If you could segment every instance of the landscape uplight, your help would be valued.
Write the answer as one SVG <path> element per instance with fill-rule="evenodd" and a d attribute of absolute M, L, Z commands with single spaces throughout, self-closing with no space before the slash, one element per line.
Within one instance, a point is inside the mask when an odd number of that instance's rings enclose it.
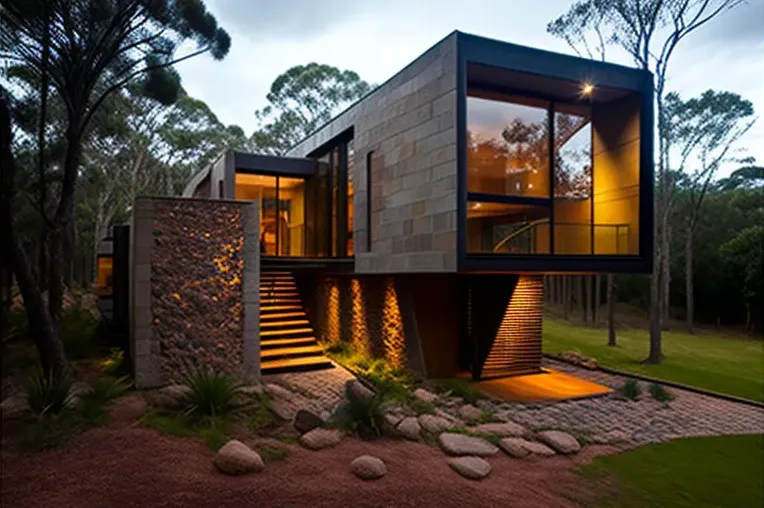
<path fill-rule="evenodd" d="M 582 94 L 586 96 L 591 95 L 594 89 L 594 85 L 590 83 L 584 83 L 582 87 Z"/>

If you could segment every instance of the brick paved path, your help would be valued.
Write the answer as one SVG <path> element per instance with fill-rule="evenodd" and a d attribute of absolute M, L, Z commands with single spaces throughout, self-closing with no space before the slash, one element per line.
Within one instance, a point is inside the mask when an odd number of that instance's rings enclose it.
<path fill-rule="evenodd" d="M 755 433 L 764 433 L 764 408 L 756 407 L 679 389 L 667 388 L 676 399 L 667 403 L 656 402 L 648 393 L 648 383 L 640 382 L 642 394 L 638 401 L 621 400 L 616 393 L 592 399 L 544 404 L 494 403 L 495 409 L 499 414 L 535 430 L 550 428 L 578 431 L 580 435 L 607 433 L 613 431 L 621 431 L 635 444 L 655 443 L 681 437 Z M 561 371 L 615 388 L 622 386 L 627 377 L 594 371 L 551 360 L 545 358 L 544 366 Z"/>

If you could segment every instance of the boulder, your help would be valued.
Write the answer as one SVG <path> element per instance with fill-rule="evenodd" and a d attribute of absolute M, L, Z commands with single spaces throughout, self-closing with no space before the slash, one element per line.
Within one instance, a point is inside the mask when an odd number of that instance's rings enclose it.
<path fill-rule="evenodd" d="M 182 409 L 187 406 L 187 401 L 191 391 L 189 387 L 185 385 L 176 384 L 164 387 L 148 395 L 149 403 L 153 406 L 159 409 L 175 410 Z"/>
<path fill-rule="evenodd" d="M 400 422 L 396 428 L 397 433 L 409 440 L 416 441 L 420 439 L 420 435 L 421 427 L 416 417 L 407 417 Z"/>
<path fill-rule="evenodd" d="M 521 458 L 526 456 L 530 453 L 524 444 L 527 441 L 524 439 L 511 437 L 503 439 L 499 442 L 499 447 L 506 453 L 511 456 L 515 458 Z"/>
<path fill-rule="evenodd" d="M 536 441 L 523 440 L 523 445 L 531 454 L 545 456 L 550 456 L 555 455 L 555 451 L 544 444 Z"/>
<path fill-rule="evenodd" d="M 470 430 L 479 433 L 490 434 L 502 437 L 521 437 L 527 433 L 525 428 L 520 425 L 513 422 L 505 422 L 501 423 L 487 423 L 471 427 Z"/>
<path fill-rule="evenodd" d="M 327 429 L 317 428 L 300 436 L 299 443 L 306 448 L 313 450 L 320 450 L 324 448 L 331 447 L 338 445 L 342 439 L 343 435 L 339 430 L 333 429 Z"/>
<path fill-rule="evenodd" d="M 297 408 L 289 402 L 285 400 L 274 400 L 269 406 L 270 411 L 282 420 L 287 421 L 293 420 L 296 416 Z"/>
<path fill-rule="evenodd" d="M 566 432 L 551 430 L 540 432 L 537 434 L 538 439 L 556 451 L 563 454 L 576 454 L 581 448 L 580 443 L 571 435 Z"/>
<path fill-rule="evenodd" d="M 236 396 L 233 397 L 231 404 L 234 407 L 243 407 L 251 404 L 257 401 L 259 396 L 264 392 L 263 387 L 259 385 L 247 385 L 238 389 Z"/>
<path fill-rule="evenodd" d="M 21 395 L 17 396 L 12 396 L 7 398 L 0 403 L 0 418 L 5 419 L 14 419 L 25 415 L 29 408 L 25 397 Z"/>
<path fill-rule="evenodd" d="M 498 448 L 486 440 L 482 438 L 462 434 L 448 433 L 442 433 L 439 437 L 439 443 L 444 452 L 450 455 L 461 456 L 465 456 L 469 455 L 476 456 L 489 456 L 498 453 Z"/>
<path fill-rule="evenodd" d="M 479 480 L 485 478 L 491 472 L 491 467 L 489 463 L 478 457 L 468 457 L 462 457 L 452 458 L 448 460 L 449 466 L 461 475 L 466 478 L 474 480 Z"/>
<path fill-rule="evenodd" d="M 325 422 L 321 417 L 305 409 L 299 409 L 294 417 L 293 426 L 301 435 L 312 430 L 323 426 Z"/>
<path fill-rule="evenodd" d="M 438 396 L 429 391 L 422 388 L 417 388 L 412 395 L 418 399 L 422 401 L 427 403 L 434 404 L 438 400 Z"/>
<path fill-rule="evenodd" d="M 598 362 L 596 358 L 590 357 L 580 362 L 580 365 L 588 369 L 592 370 L 596 370 L 598 367 Z"/>
<path fill-rule="evenodd" d="M 265 465 L 261 457 L 253 450 L 243 443 L 237 440 L 231 440 L 218 450 L 214 460 L 214 464 L 222 473 L 230 475 L 236 475 L 254 472 L 258 472 L 264 469 Z"/>
<path fill-rule="evenodd" d="M 469 404 L 465 404 L 459 408 L 458 413 L 461 418 L 465 421 L 475 421 L 481 418 L 484 412 L 473 405 Z"/>
<path fill-rule="evenodd" d="M 441 417 L 427 414 L 423 414 L 418 417 L 418 423 L 420 424 L 421 428 L 428 432 L 435 434 L 454 427 L 453 423 Z"/>
<path fill-rule="evenodd" d="M 447 412 L 439 408 L 435 409 L 435 415 L 449 421 L 455 426 L 463 426 L 463 422 L 454 416 Z"/>
<path fill-rule="evenodd" d="M 361 383 L 360 381 L 354 379 L 348 381 L 345 386 L 346 396 L 347 400 L 351 402 L 369 402 L 375 395 L 373 391 Z"/>
<path fill-rule="evenodd" d="M 350 465 L 351 472 L 360 478 L 366 480 L 372 480 L 382 478 L 386 473 L 386 464 L 380 459 L 370 455 L 361 455 L 352 461 Z"/>

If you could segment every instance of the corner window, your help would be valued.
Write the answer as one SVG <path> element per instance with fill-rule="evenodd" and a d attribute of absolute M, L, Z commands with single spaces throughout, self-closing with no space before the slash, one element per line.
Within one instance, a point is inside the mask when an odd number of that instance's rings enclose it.
<path fill-rule="evenodd" d="M 570 255 L 639 255 L 639 97 L 633 94 L 603 103 L 585 101 L 566 103 L 470 88 L 467 99 L 467 252 L 527 255 L 547 254 Z"/>

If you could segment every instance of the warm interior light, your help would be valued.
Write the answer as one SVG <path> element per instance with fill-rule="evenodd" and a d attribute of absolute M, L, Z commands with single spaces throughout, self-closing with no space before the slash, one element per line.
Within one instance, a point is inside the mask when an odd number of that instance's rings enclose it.
<path fill-rule="evenodd" d="M 393 280 L 387 279 L 385 282 L 385 289 L 382 315 L 383 323 L 383 342 L 385 350 L 385 357 L 394 368 L 404 367 L 406 358 L 405 337 L 403 327 L 403 323 L 396 291 Z"/>
<path fill-rule="evenodd" d="M 590 83 L 584 83 L 582 86 L 582 94 L 585 95 L 589 95 L 593 92 L 594 88 L 594 85 Z"/>

